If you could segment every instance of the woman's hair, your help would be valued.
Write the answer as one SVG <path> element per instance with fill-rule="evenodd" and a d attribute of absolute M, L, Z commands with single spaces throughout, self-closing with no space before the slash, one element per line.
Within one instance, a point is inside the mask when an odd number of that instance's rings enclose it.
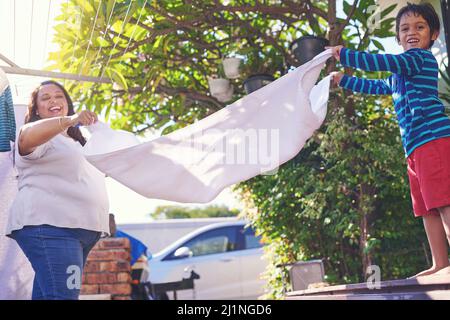
<path fill-rule="evenodd" d="M 427 23 L 430 29 L 430 35 L 433 35 L 434 32 L 440 32 L 440 23 L 439 18 L 437 14 L 432 5 L 428 3 L 420 4 L 412 4 L 408 2 L 406 6 L 402 7 L 399 11 L 396 17 L 396 35 L 397 41 L 399 41 L 399 37 L 400 21 L 403 15 L 408 13 L 412 13 L 416 16 L 422 16 Z M 430 39 L 430 43 L 428 48 L 431 48 L 435 41 Z"/>
<path fill-rule="evenodd" d="M 39 91 L 44 85 L 51 85 L 49 84 L 55 85 L 60 88 L 63 92 L 68 104 L 68 115 L 72 115 L 75 114 L 72 100 L 69 95 L 65 88 L 59 83 L 53 80 L 49 80 L 43 82 L 32 92 L 30 102 L 28 106 L 28 110 L 26 114 L 24 123 L 34 122 L 41 119 L 37 112 L 37 99 Z M 68 135 L 73 139 L 78 142 L 83 146 L 85 145 L 86 141 L 81 132 L 79 128 L 73 127 L 69 127 L 67 131 Z"/>

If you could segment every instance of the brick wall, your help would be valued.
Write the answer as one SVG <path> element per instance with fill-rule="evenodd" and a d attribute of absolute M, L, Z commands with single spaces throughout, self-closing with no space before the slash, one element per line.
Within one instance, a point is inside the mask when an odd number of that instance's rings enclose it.
<path fill-rule="evenodd" d="M 131 278 L 130 255 L 130 244 L 128 239 L 124 238 L 106 238 L 100 240 L 92 250 L 89 255 L 84 269 L 81 292 L 82 295 L 105 294 L 110 294 L 113 300 L 129 300 L 131 293 Z"/>

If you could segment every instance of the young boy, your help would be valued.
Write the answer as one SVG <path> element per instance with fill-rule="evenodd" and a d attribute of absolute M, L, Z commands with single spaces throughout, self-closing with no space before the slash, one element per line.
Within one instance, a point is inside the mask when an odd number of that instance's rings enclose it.
<path fill-rule="evenodd" d="M 414 213 L 415 217 L 422 217 L 433 259 L 433 267 L 419 273 L 413 277 L 435 274 L 450 274 L 447 241 L 450 245 L 450 119 L 444 114 L 444 107 L 438 96 L 438 65 L 430 49 L 439 34 L 440 25 L 438 16 L 430 4 L 409 4 L 401 9 L 396 18 L 396 38 L 405 51 L 401 55 L 379 54 L 370 54 L 347 49 L 341 46 L 331 47 L 334 56 L 342 65 L 369 71 L 389 71 L 393 73 L 389 78 L 381 80 L 373 80 L 351 77 L 338 72 L 333 72 L 333 81 L 341 87 L 362 93 L 392 95 L 404 149 L 407 157 L 407 167 Z"/>

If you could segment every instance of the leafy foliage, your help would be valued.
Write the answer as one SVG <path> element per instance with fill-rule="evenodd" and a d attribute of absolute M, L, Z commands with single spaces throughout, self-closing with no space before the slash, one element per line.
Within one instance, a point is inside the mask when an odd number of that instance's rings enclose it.
<path fill-rule="evenodd" d="M 154 219 L 169 219 L 192 218 L 204 218 L 227 217 L 233 217 L 238 215 L 239 211 L 235 209 L 231 210 L 225 206 L 212 205 L 204 208 L 189 208 L 177 206 L 158 206 L 155 210 L 151 215 Z"/>
<path fill-rule="evenodd" d="M 234 101 L 243 95 L 242 79 L 254 73 L 264 72 L 279 76 L 296 62 L 287 49 L 293 38 L 313 31 L 303 21 L 312 4 L 295 1 L 273 1 L 270 5 L 254 1 L 227 1 L 227 5 L 217 1 L 148 1 L 143 8 L 144 1 L 119 0 L 115 1 L 83 0 L 72 0 L 63 5 L 62 15 L 58 18 L 61 22 L 56 28 L 55 40 L 62 49 L 51 54 L 50 59 L 54 62 L 50 69 L 57 69 L 73 73 L 112 78 L 116 85 L 68 82 L 67 85 L 72 95 L 85 106 L 97 112 L 102 112 L 111 119 L 115 127 L 140 132 L 149 128 L 167 128 L 165 132 L 187 125 L 226 106 L 209 94 L 207 77 L 219 74 L 223 57 L 238 55 L 244 58 L 241 80 L 234 80 L 235 92 Z M 323 36 L 326 28 L 313 28 Z"/>

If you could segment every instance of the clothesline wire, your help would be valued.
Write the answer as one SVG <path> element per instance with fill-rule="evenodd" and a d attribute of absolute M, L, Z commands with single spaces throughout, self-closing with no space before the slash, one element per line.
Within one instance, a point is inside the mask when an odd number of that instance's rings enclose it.
<path fill-rule="evenodd" d="M 117 45 L 120 40 L 120 36 L 121 36 L 124 30 L 125 26 L 125 21 L 126 21 L 132 5 L 133 1 L 130 1 L 124 20 L 122 24 L 122 27 L 120 32 L 118 36 L 119 39 L 118 40 L 114 45 L 111 51 L 107 62 L 104 68 L 100 77 L 101 78 L 102 78 L 109 64 L 113 53 Z"/>
<path fill-rule="evenodd" d="M 28 65 L 30 68 L 31 60 L 31 55 L 32 37 L 33 24 L 34 8 L 34 0 L 32 0 L 31 13 L 30 29 L 29 48 L 28 61 Z"/>
<path fill-rule="evenodd" d="M 62 45 L 60 45 L 59 52 L 59 61 L 61 61 L 61 55 L 62 49 Z M 69 0 L 66 0 L 66 8 L 68 8 Z M 66 85 L 66 79 L 64 79 L 63 82 L 64 88 Z"/>
<path fill-rule="evenodd" d="M 132 5 L 134 1 L 130 1 L 124 18 L 122 23 L 121 30 L 117 37 L 118 38 L 109 54 L 107 62 L 99 78 L 97 79 L 101 80 L 111 61 L 114 51 L 119 43 L 121 35 L 124 34 L 125 28 L 127 24 L 126 22 L 130 14 Z M 80 41 L 81 28 L 82 26 L 84 15 L 84 5 L 78 5 L 78 13 L 79 13 L 75 19 L 75 25 L 78 25 L 79 31 L 76 35 L 75 42 L 71 57 L 69 61 L 74 61 L 76 46 Z M 90 31 L 90 39 L 83 59 L 80 66 L 80 72 L 78 76 L 80 76 L 83 64 L 84 64 L 91 45 L 102 2 L 102 0 L 100 0 L 93 25 Z M 34 13 L 35 1 L 32 0 L 31 9 L 31 14 L 29 42 L 28 65 L 31 65 L 32 44 Z M 44 46 L 44 61 L 45 59 L 48 46 L 47 42 L 49 30 L 50 18 L 52 7 L 52 0 L 48 0 L 47 19 Z M 13 0 L 13 57 L 16 58 L 16 0 Z M 126 53 L 128 50 L 135 34 L 139 23 L 148 0 L 146 0 L 141 8 L 138 19 L 136 23 L 129 39 L 124 53 Z M 108 22 L 105 28 L 104 35 L 105 37 L 108 28 L 112 28 L 111 22 L 115 7 L 118 0 L 114 0 L 113 6 L 109 15 Z M 96 55 L 95 61 L 97 61 L 103 48 L 101 45 Z M 66 9 L 69 9 L 69 0 L 66 0 Z M 10 72 L 15 72 L 20 69 L 16 64 L 17 70 L 9 71 Z M 60 47 L 59 57 L 61 58 L 61 49 Z"/>
<path fill-rule="evenodd" d="M 147 4 L 147 0 L 145 0 L 145 1 L 140 11 L 140 13 L 137 21 L 135 25 L 132 33 L 130 37 L 126 48 L 123 54 L 124 56 L 128 50 L 129 47 L 133 37 L 136 31 L 137 27 L 137 26 L 139 23 L 142 15 L 143 9 L 144 9 L 146 4 Z"/>
<path fill-rule="evenodd" d="M 81 14 L 79 16 L 79 30 L 80 32 L 78 32 L 76 38 L 75 43 L 73 49 L 72 56 L 70 60 L 70 62 L 72 62 L 75 55 L 75 51 L 78 41 L 79 34 L 81 33 L 81 29 L 82 20 L 84 13 L 84 7 L 82 7 L 81 10 Z"/>
<path fill-rule="evenodd" d="M 94 33 L 96 24 L 98 17 L 99 12 L 101 7 L 102 1 L 103 0 L 100 0 L 99 3 L 94 21 L 93 23 L 91 32 L 87 48 L 83 59 L 81 62 L 80 68 L 79 75 L 81 75 L 83 67 L 84 62 L 85 63 L 88 52 L 92 42 L 92 38 Z"/>
<path fill-rule="evenodd" d="M 48 10 L 47 17 L 47 22 L 45 35 L 44 48 L 44 63 L 42 64 L 45 64 L 46 57 L 47 43 L 48 32 L 49 24 L 50 15 L 51 5 L 51 0 L 49 0 Z"/>
<path fill-rule="evenodd" d="M 15 54 L 16 54 L 15 50 L 16 28 L 16 0 L 14 0 L 13 5 L 13 57 L 14 61 L 16 58 Z"/>
<path fill-rule="evenodd" d="M 149 0 L 146 0 L 143 5 L 140 11 L 140 13 L 137 21 L 131 34 L 127 45 L 125 50 L 123 54 L 125 55 L 128 50 L 129 47 L 137 28 L 137 26 L 139 23 L 141 19 L 143 11 L 148 1 Z M 113 8 L 109 17 L 108 22 L 105 29 L 104 33 L 106 36 L 107 29 L 109 25 L 109 22 L 111 18 L 116 2 L 116 0 L 113 5 Z M 97 62 L 97 60 L 101 51 L 102 47 L 100 47 L 97 53 L 97 55 L 93 65 L 95 66 Z M 107 66 L 109 64 L 109 60 L 108 59 L 108 63 Z M 121 32 L 122 34 L 123 30 L 123 28 Z M 115 48 L 116 44 L 115 45 L 113 49 Z M 127 14 L 128 16 L 128 11 Z M 127 16 L 125 19 L 126 20 Z"/>
<path fill-rule="evenodd" d="M 105 29 L 103 33 L 103 37 L 105 38 L 107 33 L 108 28 L 110 24 L 111 18 L 116 4 L 117 0 L 114 0 L 114 1 L 108 20 Z M 96 66 L 99 55 L 102 49 L 102 46 L 100 45 L 96 55 L 95 62 L 94 60 L 93 66 Z"/>

